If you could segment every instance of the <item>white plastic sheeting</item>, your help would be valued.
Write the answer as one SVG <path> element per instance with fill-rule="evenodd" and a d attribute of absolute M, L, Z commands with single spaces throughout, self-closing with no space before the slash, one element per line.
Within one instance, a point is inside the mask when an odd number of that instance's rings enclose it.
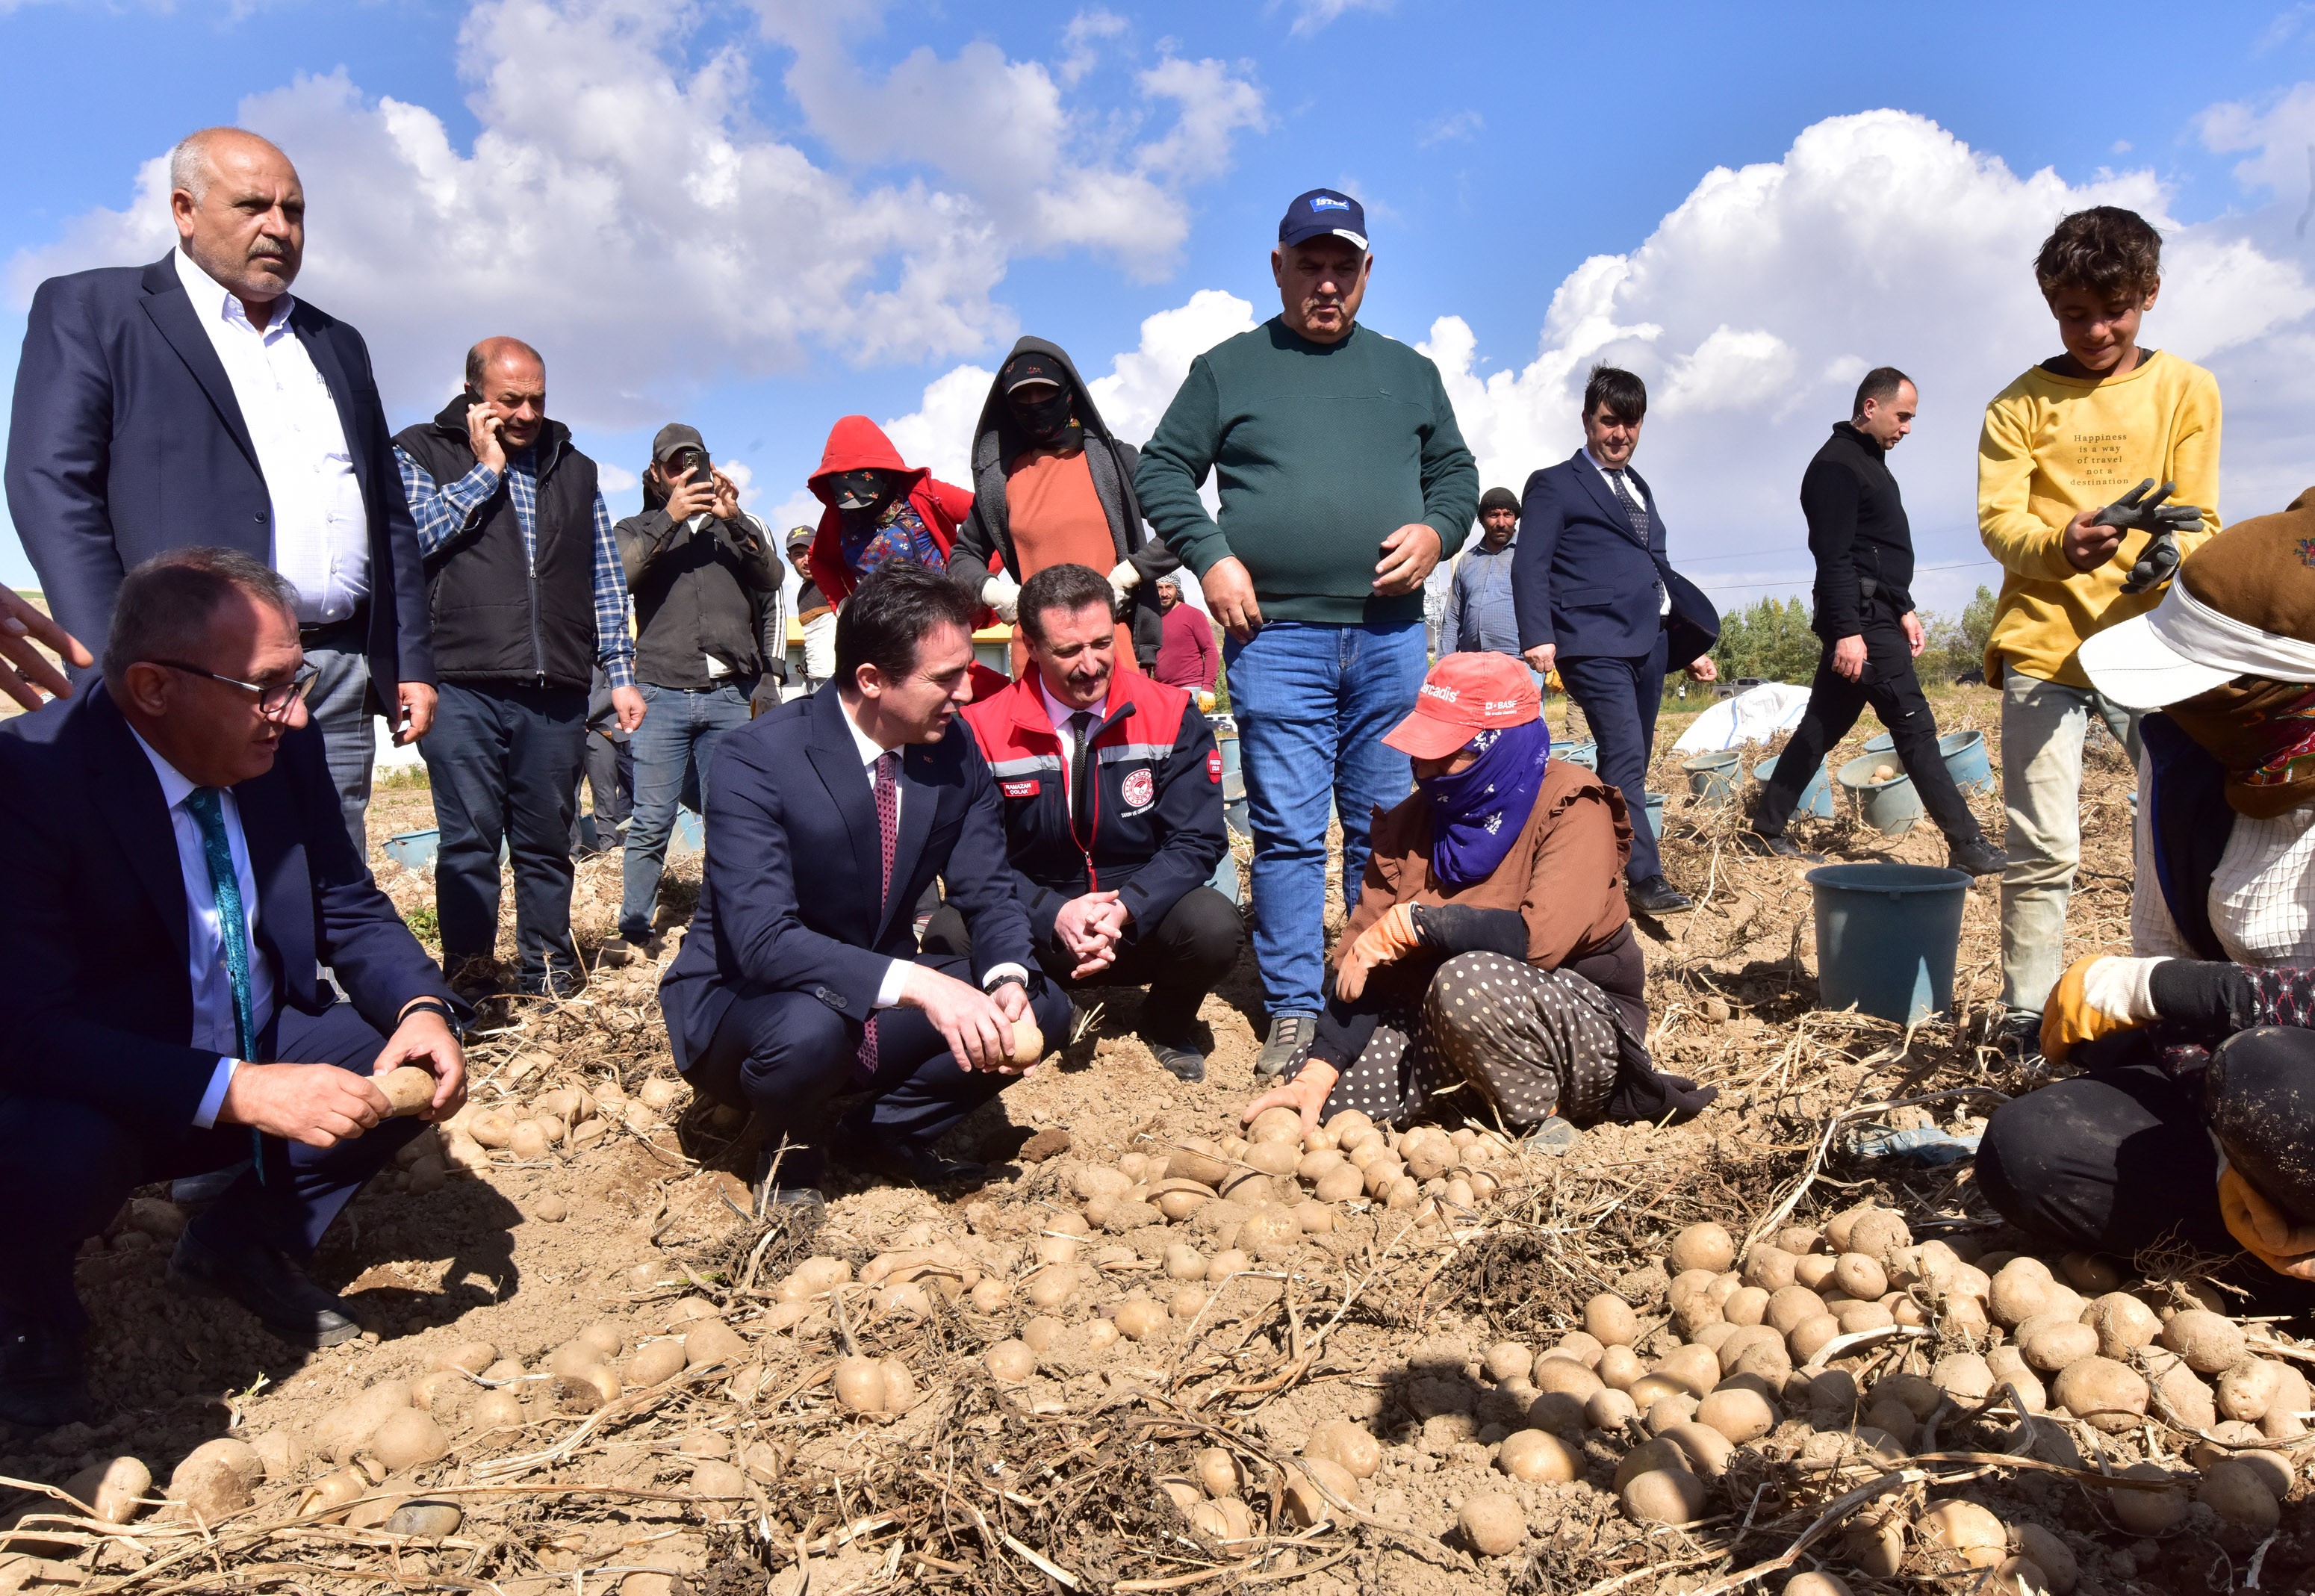
<path fill-rule="evenodd" d="M 1810 696 L 1807 687 L 1784 683 L 1767 683 L 1711 705 L 1698 717 L 1674 744 L 1675 753 L 1693 754 L 1726 749 L 1743 743 L 1768 741 L 1773 735 L 1796 727 L 1804 714 Z"/>

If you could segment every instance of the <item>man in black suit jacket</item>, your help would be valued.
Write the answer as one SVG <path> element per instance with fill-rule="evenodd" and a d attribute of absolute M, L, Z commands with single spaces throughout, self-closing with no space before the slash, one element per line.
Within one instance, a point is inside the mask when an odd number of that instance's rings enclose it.
<path fill-rule="evenodd" d="M 1533 473 L 1525 485 L 1513 567 L 1514 607 L 1524 658 L 1539 674 L 1555 670 L 1582 708 L 1597 743 L 1598 773 L 1624 792 L 1632 818 L 1633 841 L 1626 874 L 1634 908 L 1653 914 L 1688 909 L 1692 901 L 1666 882 L 1644 801 L 1664 676 L 1678 669 L 1699 682 L 1715 680 L 1717 669 L 1707 652 L 1717 634 L 1717 616 L 1707 599 L 1668 566 L 1664 524 L 1646 483 L 1630 466 L 1647 403 L 1644 383 L 1630 372 L 1601 365 L 1590 373 L 1583 402 L 1584 447 L 1567 461 Z"/>
<path fill-rule="evenodd" d="M 288 293 L 302 260 L 304 198 L 294 167 L 272 144 L 236 129 L 209 129 L 185 138 L 171 155 L 172 208 L 182 247 L 146 268 L 107 268 L 48 279 L 35 290 L 18 370 L 4 474 L 9 510 L 58 623 L 91 643 L 104 637 L 123 572 L 158 553 L 188 545 L 236 548 L 271 565 L 296 583 L 305 649 L 323 672 L 309 705 L 324 734 L 348 829 L 359 851 L 375 746 L 370 697 L 400 724 L 397 741 L 422 736 L 434 716 L 434 675 L 419 549 L 365 343 L 358 332 Z"/>
<path fill-rule="evenodd" d="M 73 1258 L 137 1184 L 250 1164 L 184 1231 L 168 1269 L 173 1285 L 238 1300 L 287 1341 L 329 1345 L 360 1334 L 345 1305 L 309 1281 L 298 1267 L 347 1199 L 419 1130 L 418 1119 L 395 1119 L 370 1075 L 408 1062 L 437 1077 L 428 1120 L 455 1113 L 465 1090 L 447 983 L 352 850 L 302 694 L 307 686 L 289 587 L 264 565 L 235 551 L 194 548 L 166 554 L 129 572 L 120 589 L 101 684 L 0 729 L 0 834 L 11 838 L 11 907 L 0 932 L 0 1421 L 44 1429 L 85 1416 L 79 1342 L 87 1320 L 74 1291 Z M 325 963 L 352 1000 L 339 1005 L 318 971 Z"/>
<path fill-rule="evenodd" d="M 1016 1078 L 1015 1025 L 1032 1019 L 1053 1047 L 1068 1041 L 1069 1002 L 1039 974 L 1028 919 L 1013 890 L 998 793 L 989 768 L 957 713 L 971 696 L 973 599 L 925 565 L 888 559 L 856 590 L 838 616 L 835 688 L 783 705 L 723 738 L 706 793 L 705 880 L 693 924 L 660 989 L 677 1065 L 693 1086 L 716 1101 L 753 1110 L 764 1133 L 771 1201 L 816 1202 L 824 1164 L 815 1122 L 821 1106 L 841 1092 L 869 1094 L 826 1140 L 836 1162 L 927 1184 L 971 1176 L 976 1170 L 934 1158 L 931 1143 Z M 936 876 L 970 931 L 970 956 L 922 954 L 913 928 L 916 902 Z"/>

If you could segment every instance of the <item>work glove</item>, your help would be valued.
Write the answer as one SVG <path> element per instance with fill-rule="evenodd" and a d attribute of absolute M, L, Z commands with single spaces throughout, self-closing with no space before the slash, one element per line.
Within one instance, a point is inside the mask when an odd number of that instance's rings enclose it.
<path fill-rule="evenodd" d="M 1394 962 L 1421 948 L 1424 942 L 1415 923 L 1411 905 L 1396 903 L 1356 939 L 1343 958 L 1335 980 L 1335 995 L 1346 1003 L 1355 1001 L 1363 990 L 1367 976 L 1374 966 Z"/>
<path fill-rule="evenodd" d="M 1120 561 L 1108 574 L 1107 579 L 1113 592 L 1114 607 L 1121 612 L 1128 603 L 1131 592 L 1141 579 L 1141 572 L 1130 561 Z"/>
<path fill-rule="evenodd" d="M 1007 624 L 1017 622 L 1017 607 L 1021 586 L 1001 572 L 992 572 L 983 583 L 980 591 L 981 601 Z"/>
<path fill-rule="evenodd" d="M 2043 1055 L 2053 1062 L 2064 1062 L 2073 1048 L 2110 1034 L 2146 1025 L 2160 1016 L 2150 989 L 2153 970 L 2167 960 L 2088 954 L 2070 965 L 2045 1004 L 2040 1038 Z"/>
<path fill-rule="evenodd" d="M 769 712 L 780 704 L 782 682 L 770 675 L 768 670 L 758 681 L 749 696 L 749 710 L 751 718 Z"/>
<path fill-rule="evenodd" d="M 1217 702 L 1216 695 L 1211 689 L 1202 689 L 1197 690 L 1196 697 L 1199 709 L 1202 714 L 1212 714 Z"/>
<path fill-rule="evenodd" d="M 2193 529 L 2201 523 L 2202 510 L 2193 505 L 2164 502 L 2175 490 L 2176 483 L 2165 482 L 2158 490 L 2150 477 L 2128 493 L 2104 508 L 2093 519 L 2093 523 L 2146 532 L 2149 540 L 2129 572 L 2122 590 L 2126 594 L 2140 594 L 2169 579 L 2182 560 L 2175 540 L 2177 532 Z"/>
<path fill-rule="evenodd" d="M 2315 1281 L 2315 1227 L 2296 1225 L 2230 1165 L 2222 1165 L 2216 1188 L 2223 1222 L 2233 1238 L 2273 1272 L 2298 1280 Z"/>

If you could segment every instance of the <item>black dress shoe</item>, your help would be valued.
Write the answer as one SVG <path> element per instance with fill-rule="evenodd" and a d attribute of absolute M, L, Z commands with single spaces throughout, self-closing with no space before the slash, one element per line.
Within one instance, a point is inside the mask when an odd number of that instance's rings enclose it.
<path fill-rule="evenodd" d="M 86 1422 L 93 1413 L 83 1367 L 80 1335 L 53 1326 L 30 1324 L 11 1326 L 0 1332 L 0 1421 L 22 1432 L 45 1432 L 68 1423 Z"/>
<path fill-rule="evenodd" d="M 1804 850 L 1787 836 L 1782 833 L 1748 831 L 1737 833 L 1737 841 L 1742 851 L 1758 856 L 1771 856 L 1814 864 L 1824 864 L 1824 856 Z"/>
<path fill-rule="evenodd" d="M 1628 886 L 1628 894 L 1631 906 L 1641 912 L 1655 915 L 1690 910 L 1694 907 L 1692 900 L 1671 885 L 1663 875 L 1660 873 Z"/>
<path fill-rule="evenodd" d="M 898 1143 L 839 1126 L 831 1139 L 829 1155 L 836 1165 L 882 1176 L 896 1184 L 931 1188 L 985 1181 L 989 1172 L 986 1165 L 941 1158 L 926 1148 Z"/>
<path fill-rule="evenodd" d="M 167 1278 L 173 1286 L 193 1296 L 226 1296 L 253 1314 L 275 1334 L 292 1344 L 320 1348 L 358 1339 L 363 1330 L 342 1300 L 314 1283 L 285 1253 L 269 1245 L 250 1240 L 209 1244 L 189 1228 L 180 1237 L 168 1266 Z"/>
<path fill-rule="evenodd" d="M 1964 842 L 1949 843 L 1949 865 L 1976 877 L 1997 874 L 2005 870 L 2009 861 L 2005 852 L 1981 836 Z"/>

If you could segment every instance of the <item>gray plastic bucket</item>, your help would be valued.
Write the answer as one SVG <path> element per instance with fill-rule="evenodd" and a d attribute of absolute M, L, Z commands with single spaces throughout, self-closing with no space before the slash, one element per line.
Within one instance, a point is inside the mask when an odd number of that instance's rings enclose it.
<path fill-rule="evenodd" d="M 1893 736 L 1885 732 L 1867 740 L 1863 746 L 1865 752 L 1874 754 L 1893 754 L 1894 747 Z"/>
<path fill-rule="evenodd" d="M 1827 865 L 1806 873 L 1813 892 L 1819 967 L 1819 1007 L 1831 1011 L 1850 1007 L 1903 1024 L 1950 1007 L 1959 934 L 1970 876 L 1957 870 L 1899 864 L 1869 863 Z"/>
<path fill-rule="evenodd" d="M 1887 781 L 1875 782 L 1871 773 L 1882 764 L 1896 765 L 1893 755 L 1868 754 L 1841 766 L 1837 775 L 1840 785 L 1854 794 L 1863 819 L 1875 829 L 1891 836 L 1903 835 L 1925 813 L 1912 781 L 1901 771 Z"/>
<path fill-rule="evenodd" d="M 1596 742 L 1588 740 L 1554 747 L 1551 751 L 1551 757 L 1597 772 L 1597 750 Z"/>
<path fill-rule="evenodd" d="M 1741 749 L 1718 749 L 1693 756 L 1683 762 L 1690 791 L 1705 807 L 1724 807 L 1734 800 L 1736 785 L 1741 779 L 1742 758 Z"/>
<path fill-rule="evenodd" d="M 1661 839 L 1663 833 L 1663 815 L 1668 795 L 1663 793 L 1651 791 L 1645 794 L 1645 814 L 1652 834 Z"/>
<path fill-rule="evenodd" d="M 1815 774 L 1800 792 L 1793 812 L 1796 816 L 1805 814 L 1825 820 L 1834 819 L 1836 810 L 1829 774 L 1822 758 Z M 1773 776 L 1778 761 L 1778 756 L 1772 756 L 1752 766 L 1752 776 L 1765 785 Z"/>
<path fill-rule="evenodd" d="M 1945 734 L 1938 740 L 1938 749 L 1947 770 L 1963 793 L 1991 793 L 1997 787 L 1982 732 L 1973 730 Z"/>

